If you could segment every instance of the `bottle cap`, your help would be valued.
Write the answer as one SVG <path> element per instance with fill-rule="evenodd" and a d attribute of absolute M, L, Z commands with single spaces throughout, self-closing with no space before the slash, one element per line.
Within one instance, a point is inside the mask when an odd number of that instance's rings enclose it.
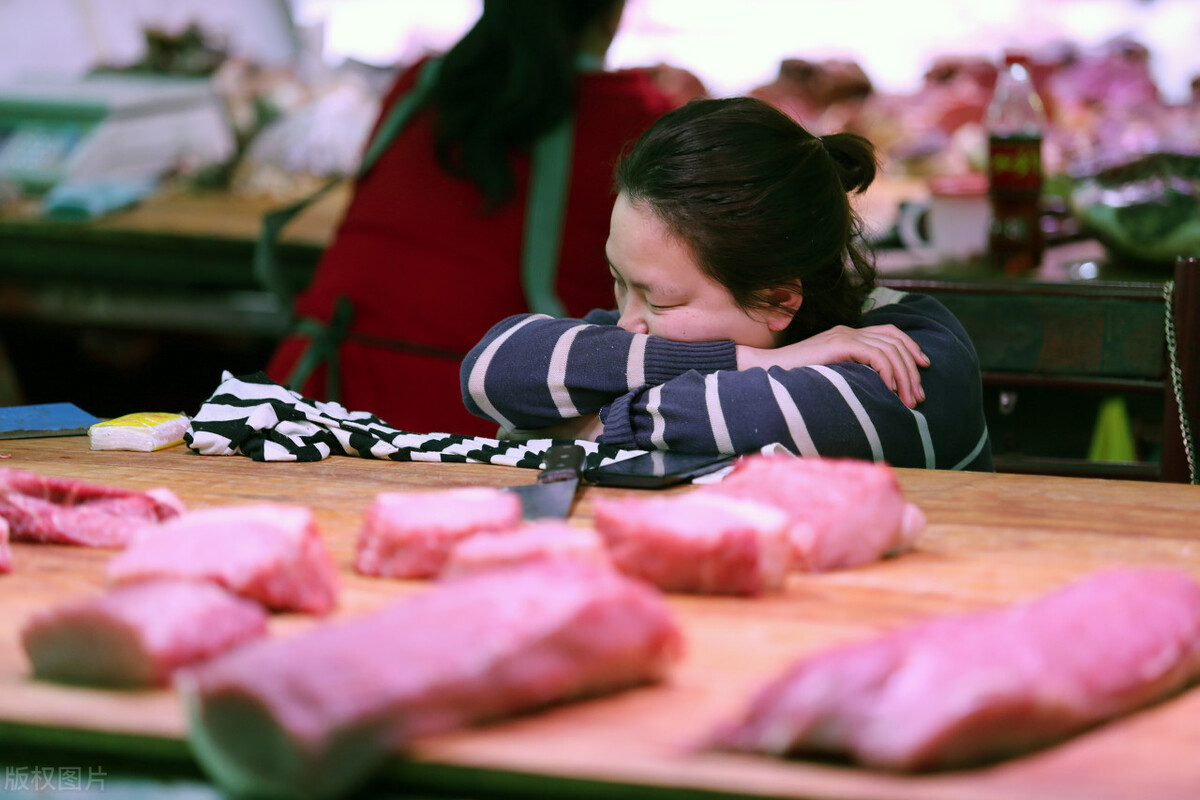
<path fill-rule="evenodd" d="M 1014 49 L 1009 49 L 1004 51 L 1004 66 L 1010 66 L 1019 63 L 1025 66 L 1029 65 L 1031 60 L 1028 52 L 1024 50 Z"/>

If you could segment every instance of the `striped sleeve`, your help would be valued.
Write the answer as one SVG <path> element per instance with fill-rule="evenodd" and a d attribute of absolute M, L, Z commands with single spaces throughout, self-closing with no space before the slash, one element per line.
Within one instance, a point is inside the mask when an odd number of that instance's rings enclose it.
<path fill-rule="evenodd" d="M 682 343 L 625 331 L 615 325 L 616 315 L 598 310 L 582 320 L 553 318 L 542 315 L 520 315 L 501 321 L 468 354 L 461 365 L 460 376 L 464 404 L 473 414 L 493 420 L 503 428 L 528 430 L 541 428 L 599 411 L 617 398 L 644 387 L 656 385 L 693 369 L 708 372 L 737 366 L 733 342 Z"/>
<path fill-rule="evenodd" d="M 602 412 L 604 432 L 598 441 L 619 446 L 700 452 L 747 453 L 777 441 L 799 454 L 870 459 L 901 467 L 991 470 L 991 458 L 983 412 L 978 365 L 971 343 L 950 313 L 933 298 L 911 295 L 865 314 L 859 325 L 893 324 L 914 338 L 930 358 L 931 366 L 921 371 L 926 400 L 913 409 L 906 407 L 869 366 L 847 363 L 789 369 L 777 368 L 685 373 L 650 390 L 636 390 L 618 399 Z"/>

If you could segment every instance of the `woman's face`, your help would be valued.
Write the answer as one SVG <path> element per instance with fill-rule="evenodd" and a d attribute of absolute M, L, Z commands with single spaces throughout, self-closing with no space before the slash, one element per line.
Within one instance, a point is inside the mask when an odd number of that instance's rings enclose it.
<path fill-rule="evenodd" d="M 710 341 L 731 339 L 738 344 L 767 348 L 776 346 L 776 332 L 786 326 L 787 318 L 777 327 L 772 321 L 780 313 L 756 309 L 744 310 L 736 304 L 728 290 L 703 272 L 684 243 L 672 236 L 665 225 L 647 207 L 631 204 L 623 193 L 615 201 L 606 251 L 620 317 L 618 325 L 627 331 L 653 335 L 677 341 Z"/>

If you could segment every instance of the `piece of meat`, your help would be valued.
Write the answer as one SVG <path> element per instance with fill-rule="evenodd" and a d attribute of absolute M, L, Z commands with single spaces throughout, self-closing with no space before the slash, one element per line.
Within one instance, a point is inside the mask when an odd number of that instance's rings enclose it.
<path fill-rule="evenodd" d="M 440 574 L 443 578 L 492 568 L 513 566 L 537 561 L 560 559 L 577 559 L 605 565 L 611 563 L 603 541 L 593 528 L 574 526 L 564 521 L 547 519 L 528 522 L 511 531 L 478 533 L 455 543 Z"/>
<path fill-rule="evenodd" d="M 780 589 L 791 564 L 788 515 L 766 504 L 696 490 L 689 493 L 662 497 L 631 494 L 597 499 L 593 505 L 594 524 L 604 540 L 614 565 L 622 571 L 645 580 L 666 591 L 717 594 L 752 595 Z"/>
<path fill-rule="evenodd" d="M 730 474 L 719 483 L 702 487 L 700 491 L 754 500 L 778 507 L 790 516 L 794 569 L 806 571 L 824 571 L 861 565 L 910 548 L 924 528 L 924 515 L 914 506 L 905 502 L 892 469 L 884 464 L 848 459 L 798 458 L 787 455 L 750 455 L 739 460 Z"/>
<path fill-rule="evenodd" d="M 118 687 L 146 687 L 166 684 L 175 669 L 207 659 L 267 632 L 267 612 L 258 604 L 241 598 L 211 583 L 191 581 L 151 581 L 111 590 L 101 595 L 48 608 L 32 615 L 23 628 L 20 637 L 36 678 L 52 681 Z"/>
<path fill-rule="evenodd" d="M 1042 747 L 1176 692 L 1200 675 L 1200 586 L 1186 573 L 1172 570 L 1126 569 L 1101 572 L 1036 600 L 1006 608 L 927 621 L 870 639 L 806 657 L 760 691 L 741 719 L 721 729 L 713 739 L 718 747 L 778 755 L 812 753 L 845 755 L 867 766 L 900 771 L 970 766 Z"/>
<path fill-rule="evenodd" d="M 233 794 L 272 797 L 328 796 L 346 791 L 367 776 L 385 753 L 401 751 L 416 737 L 661 679 L 682 653 L 681 634 L 661 594 L 610 569 L 582 562 L 559 560 L 475 573 L 443 581 L 357 619 L 324 623 L 298 635 L 254 643 L 175 678 L 190 714 L 190 743 L 201 765 L 217 783 Z"/>
<path fill-rule="evenodd" d="M 0 513 L 9 523 L 13 540 L 116 548 L 124 547 L 138 529 L 176 516 L 185 510 L 182 502 L 168 489 L 158 488 L 143 492 L 90 484 L 81 481 L 45 476 L 14 468 L 0 468 Z"/>
<path fill-rule="evenodd" d="M 522 514 L 520 500 L 517 494 L 484 487 L 469 487 L 455 489 L 414 492 L 383 492 L 378 494 L 366 511 L 356 550 L 355 570 L 362 574 L 381 577 L 418 579 L 434 577 L 439 574 L 456 542 L 482 531 L 510 530 L 520 525 Z"/>
<path fill-rule="evenodd" d="M 10 573 L 13 567 L 12 562 L 12 554 L 9 540 L 10 536 L 9 531 L 9 524 L 5 518 L 0 517 L 0 574 Z"/>
<path fill-rule="evenodd" d="M 273 610 L 324 614 L 336 606 L 339 583 L 336 566 L 319 533 L 311 509 L 300 505 L 261 503 L 198 509 L 146 530 L 122 552 L 108 561 L 107 575 L 110 585 L 122 585 L 155 578 L 180 578 L 212 581 L 246 598 L 254 600 Z"/>

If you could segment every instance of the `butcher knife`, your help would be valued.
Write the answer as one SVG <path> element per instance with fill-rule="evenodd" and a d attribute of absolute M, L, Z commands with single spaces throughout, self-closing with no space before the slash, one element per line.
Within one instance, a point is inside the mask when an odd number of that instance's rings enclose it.
<path fill-rule="evenodd" d="M 579 481 L 586 453 L 583 447 L 573 444 L 554 444 L 546 452 L 541 471 L 534 483 L 512 487 L 506 489 L 517 493 L 521 498 L 524 519 L 553 518 L 565 518 L 569 515 Z"/>

